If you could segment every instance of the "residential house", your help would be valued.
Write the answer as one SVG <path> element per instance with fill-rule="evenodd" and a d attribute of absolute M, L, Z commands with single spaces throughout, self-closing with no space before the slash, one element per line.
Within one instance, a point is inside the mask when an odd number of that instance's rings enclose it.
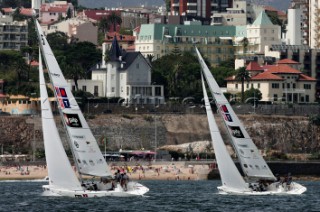
<path fill-rule="evenodd" d="M 316 79 L 308 76 L 304 74 L 300 71 L 291 67 L 298 65 L 287 60 L 282 60 L 279 64 L 273 65 L 261 66 L 255 61 L 249 63 L 249 64 L 246 68 L 250 73 L 251 78 L 246 82 L 244 84 L 244 91 L 254 88 L 260 90 L 262 94 L 262 99 L 260 100 L 264 102 L 283 103 L 314 103 L 316 95 Z M 241 82 L 235 78 L 235 76 L 227 78 L 227 92 L 232 94 L 236 94 L 241 92 Z"/>
<path fill-rule="evenodd" d="M 162 104 L 165 102 L 163 85 L 156 85 L 152 84 L 151 75 L 151 68 L 150 64 L 143 56 L 140 52 L 127 52 L 120 48 L 116 37 L 115 35 L 111 48 L 108 52 L 107 58 L 107 62 L 105 62 L 105 57 L 106 49 L 103 48 L 102 65 L 98 65 L 96 69 L 92 70 L 92 80 L 79 80 L 78 82 L 79 88 L 92 94 L 97 97 L 105 97 L 109 98 L 116 97 L 120 97 L 127 104 Z M 75 87 L 73 80 L 68 80 L 74 91 Z M 104 48 L 108 47 L 104 44 Z"/>

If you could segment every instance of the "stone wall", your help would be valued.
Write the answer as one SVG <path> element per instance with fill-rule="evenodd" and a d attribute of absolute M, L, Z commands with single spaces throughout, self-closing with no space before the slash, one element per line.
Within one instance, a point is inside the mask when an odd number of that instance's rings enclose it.
<path fill-rule="evenodd" d="M 113 150 L 126 149 L 152 149 L 167 144 L 178 144 L 196 141 L 210 140 L 210 135 L 208 129 L 207 117 L 203 114 L 132 114 L 128 115 L 118 114 L 97 115 L 92 119 L 87 119 L 94 135 L 103 149 L 103 138 L 107 137 L 107 149 Z M 311 153 L 320 151 L 320 128 L 310 124 L 307 117 L 270 116 L 246 115 L 239 116 L 249 134 L 260 149 L 271 150 L 278 150 L 285 153 Z M 32 152 L 32 142 L 36 141 L 35 148 L 43 149 L 43 143 L 41 125 L 41 119 L 38 117 L 24 116 L 0 116 L 0 145 L 4 145 L 4 151 L 19 153 Z M 61 121 L 57 121 L 59 130 L 65 145 L 67 140 L 62 126 Z M 222 136 L 227 142 L 228 138 L 226 131 L 222 129 Z M 220 118 L 217 118 L 218 125 L 223 126 Z"/>

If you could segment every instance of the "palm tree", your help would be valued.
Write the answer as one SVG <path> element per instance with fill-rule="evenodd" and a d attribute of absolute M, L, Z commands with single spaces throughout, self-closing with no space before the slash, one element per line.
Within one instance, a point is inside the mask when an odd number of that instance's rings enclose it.
<path fill-rule="evenodd" d="M 249 73 L 246 69 L 245 67 L 241 67 L 236 70 L 236 74 L 235 79 L 241 81 L 241 86 L 242 84 L 241 91 L 241 101 L 243 104 L 244 100 L 244 82 L 246 81 L 248 82 L 250 78 L 250 74 Z"/>
<path fill-rule="evenodd" d="M 108 16 L 107 20 L 109 21 L 107 22 L 113 25 L 113 30 L 115 33 L 116 29 L 116 25 L 118 24 L 119 26 L 122 22 L 122 20 L 120 16 L 119 16 L 114 12 L 113 12 Z"/>
<path fill-rule="evenodd" d="M 249 44 L 249 41 L 247 37 L 244 37 L 242 41 L 241 42 L 243 49 L 243 54 L 245 55 L 247 53 L 247 49 Z"/>
<path fill-rule="evenodd" d="M 71 78 L 74 80 L 76 91 L 78 91 L 79 90 L 78 85 L 78 80 L 84 77 L 85 76 L 85 72 L 82 67 L 81 65 L 77 64 L 63 64 L 63 69 L 66 76 L 66 77 Z"/>
<path fill-rule="evenodd" d="M 110 26 L 109 27 L 109 23 L 107 19 L 108 18 L 103 17 L 99 22 L 99 23 L 98 27 L 101 32 L 102 32 L 105 36 L 106 32 Z"/>

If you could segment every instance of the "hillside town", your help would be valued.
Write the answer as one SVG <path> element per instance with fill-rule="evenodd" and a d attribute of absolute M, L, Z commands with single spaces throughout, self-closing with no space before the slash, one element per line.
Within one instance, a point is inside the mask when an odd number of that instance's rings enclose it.
<path fill-rule="evenodd" d="M 200 81 L 199 66 L 193 47 L 197 47 L 208 63 L 229 101 L 239 105 L 237 111 L 245 108 L 244 114 L 255 113 L 284 115 L 306 116 L 316 123 L 319 118 L 320 80 L 320 65 L 318 18 L 315 14 L 320 6 L 301 0 L 292 0 L 287 10 L 279 10 L 269 5 L 247 0 L 220 0 L 216 1 L 168 0 L 161 6 L 154 7 L 142 5 L 134 7 L 123 7 L 85 8 L 75 0 L 67 1 L 46 1 L 42 0 L 22 1 L 11 1 L 1 0 L 0 5 L 0 114 L 6 116 L 27 116 L 32 120 L 39 115 L 40 103 L 37 72 L 39 63 L 37 38 L 35 34 L 33 19 L 36 11 L 41 28 L 47 37 L 71 89 L 76 95 L 77 100 L 83 112 L 92 117 L 112 113 L 124 114 L 162 113 L 185 114 L 190 113 L 203 114 Z M 55 112 L 55 98 L 51 96 L 50 100 Z M 170 144 L 163 139 L 162 145 Z M 301 106 L 305 109 L 293 110 Z M 147 148 L 155 148 L 153 143 Z M 7 133 L 1 128 L 3 136 Z"/>

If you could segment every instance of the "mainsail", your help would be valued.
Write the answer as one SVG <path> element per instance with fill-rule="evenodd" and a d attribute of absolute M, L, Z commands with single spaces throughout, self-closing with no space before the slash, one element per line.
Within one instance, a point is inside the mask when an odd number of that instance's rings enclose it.
<path fill-rule="evenodd" d="M 214 98 L 219 112 L 223 119 L 228 131 L 231 138 L 232 144 L 239 158 L 243 172 L 250 179 L 259 179 L 274 180 L 276 179 L 265 161 L 259 152 L 256 146 L 251 139 L 222 92 L 219 86 L 212 75 L 206 64 L 197 48 L 195 48 L 197 53 L 198 59 L 202 69 L 202 73 L 204 74 L 210 90 Z"/>
<path fill-rule="evenodd" d="M 243 178 L 232 160 L 224 143 L 214 117 L 209 100 L 206 89 L 202 73 L 201 75 L 202 83 L 205 106 L 207 114 L 209 126 L 212 142 L 214 149 L 215 155 L 219 168 L 220 175 L 221 177 L 222 185 L 235 189 L 242 191 L 248 190 L 248 187 L 245 182 Z"/>
<path fill-rule="evenodd" d="M 63 146 L 55 123 L 50 104 L 48 97 L 47 90 L 44 78 L 42 63 L 41 58 L 41 53 L 39 50 L 39 76 L 40 88 L 41 106 L 41 110 L 42 126 L 46 159 L 48 171 L 49 180 L 49 184 L 63 188 L 68 188 L 74 190 L 80 190 L 81 186 L 78 179 L 75 174 L 68 159 Z"/>
<path fill-rule="evenodd" d="M 106 162 L 92 133 L 76 101 L 64 77 L 62 72 L 42 30 L 40 25 L 37 20 L 35 20 L 37 32 L 38 32 L 39 44 L 44 57 L 45 62 L 48 69 L 49 76 L 54 89 L 54 93 L 59 103 L 58 107 L 60 113 L 64 120 L 63 121 L 68 133 L 70 147 L 73 153 L 76 165 L 80 174 L 83 174 L 95 176 L 110 176 L 112 175 L 109 167 Z"/>

